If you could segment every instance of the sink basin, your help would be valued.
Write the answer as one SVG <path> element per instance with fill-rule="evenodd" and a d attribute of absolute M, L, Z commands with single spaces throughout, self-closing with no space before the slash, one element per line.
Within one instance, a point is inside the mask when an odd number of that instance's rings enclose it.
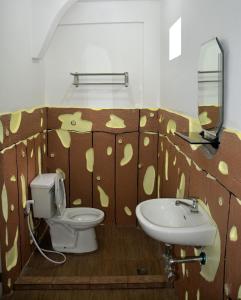
<path fill-rule="evenodd" d="M 174 203 L 178 200 L 191 204 L 191 200 L 168 198 L 164 198 L 162 199 L 154 199 L 141 202 L 136 208 L 136 215 L 140 225 L 146 234 L 156 240 L 170 244 L 176 244 L 189 246 L 208 246 L 213 244 L 217 232 L 217 228 L 211 217 L 201 205 L 198 205 L 199 212 L 195 213 L 191 212 L 189 207 L 182 205 L 178 206 Z"/>

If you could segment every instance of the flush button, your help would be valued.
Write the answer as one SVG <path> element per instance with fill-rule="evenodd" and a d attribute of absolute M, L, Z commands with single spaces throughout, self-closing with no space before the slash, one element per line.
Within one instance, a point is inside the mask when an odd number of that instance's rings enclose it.
<path fill-rule="evenodd" d="M 76 121 L 74 120 L 72 120 L 71 123 L 71 125 L 75 126 L 76 125 Z"/>

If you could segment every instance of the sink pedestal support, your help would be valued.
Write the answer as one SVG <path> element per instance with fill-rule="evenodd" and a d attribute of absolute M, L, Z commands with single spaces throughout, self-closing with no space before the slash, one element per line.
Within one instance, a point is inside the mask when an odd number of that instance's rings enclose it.
<path fill-rule="evenodd" d="M 175 264 L 186 263 L 191 263 L 198 262 L 202 265 L 205 265 L 206 263 L 206 254 L 203 252 L 201 252 L 199 256 L 190 256 L 178 258 L 173 257 L 173 246 L 169 244 L 165 244 L 165 252 L 163 256 L 165 263 L 165 271 L 167 275 L 169 281 L 173 281 L 177 278 Z"/>

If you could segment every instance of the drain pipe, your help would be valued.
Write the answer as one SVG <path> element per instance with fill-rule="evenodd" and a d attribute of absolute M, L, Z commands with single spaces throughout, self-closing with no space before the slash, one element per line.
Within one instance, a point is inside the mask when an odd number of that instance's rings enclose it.
<path fill-rule="evenodd" d="M 199 256 L 189 256 L 182 258 L 169 258 L 169 264 L 172 264 L 187 263 L 199 262 L 201 265 L 205 265 L 206 263 L 206 254 L 203 252 L 201 252 Z"/>
<path fill-rule="evenodd" d="M 175 279 L 176 281 L 177 276 L 176 272 L 175 267 L 176 264 L 189 263 L 199 262 L 201 265 L 205 265 L 206 263 L 206 254 L 203 252 L 201 252 L 199 256 L 190 256 L 177 258 L 173 257 L 173 246 L 169 244 L 165 244 L 165 252 L 163 256 L 165 263 L 165 271 L 167 275 L 168 280 L 172 282 L 174 282 Z"/>

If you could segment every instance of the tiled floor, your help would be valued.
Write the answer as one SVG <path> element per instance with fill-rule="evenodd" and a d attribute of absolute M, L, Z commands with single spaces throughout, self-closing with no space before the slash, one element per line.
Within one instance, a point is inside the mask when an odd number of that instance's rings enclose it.
<path fill-rule="evenodd" d="M 87 291 L 43 291 L 17 291 L 10 297 L 3 299 L 6 300 L 178 300 L 173 289 L 132 289 L 130 290 L 109 290 Z"/>
<path fill-rule="evenodd" d="M 28 264 L 24 269 L 20 277 L 15 286 L 16 291 L 10 299 L 72 299 L 122 299 L 133 299 L 168 300 L 176 299 L 174 291 L 167 282 L 163 271 L 162 258 L 162 252 L 160 244 L 147 236 L 139 228 L 120 228 L 108 226 L 99 226 L 97 229 L 97 235 L 99 242 L 99 248 L 97 252 L 89 254 L 79 255 L 67 255 L 67 262 L 63 265 L 53 265 L 48 262 L 37 252 L 32 256 Z M 47 239 L 44 246 L 49 246 L 49 240 Z"/>
<path fill-rule="evenodd" d="M 99 226 L 97 229 L 97 235 L 99 243 L 99 248 L 97 252 L 89 254 L 79 255 L 67 255 L 67 262 L 63 265 L 60 266 L 51 264 L 43 258 L 40 254 L 36 252 L 24 270 L 22 275 L 35 277 L 38 276 L 81 276 L 85 277 L 98 276 L 119 276 L 138 275 L 137 269 L 144 268 L 146 269 L 148 275 L 163 275 L 163 269 L 161 255 L 162 255 L 159 243 L 150 238 L 137 228 L 121 228 L 106 226 Z"/>

